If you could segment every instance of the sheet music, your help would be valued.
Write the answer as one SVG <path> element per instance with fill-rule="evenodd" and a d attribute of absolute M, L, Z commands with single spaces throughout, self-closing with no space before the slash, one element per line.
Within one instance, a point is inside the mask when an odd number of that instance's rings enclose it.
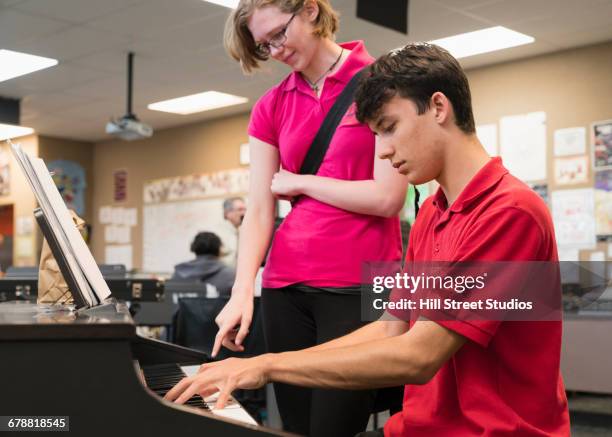
<path fill-rule="evenodd" d="M 31 157 L 18 146 L 11 144 L 18 162 L 22 168 L 40 206 L 54 233 L 58 238 L 58 242 L 85 300 L 91 306 L 103 301 L 112 295 L 94 259 L 85 242 L 75 226 L 71 216 L 53 181 L 43 160 L 39 158 Z"/>

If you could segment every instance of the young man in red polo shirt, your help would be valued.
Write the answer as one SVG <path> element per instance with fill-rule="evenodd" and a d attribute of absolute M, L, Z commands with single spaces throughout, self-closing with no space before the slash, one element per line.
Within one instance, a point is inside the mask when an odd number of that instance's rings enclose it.
<path fill-rule="evenodd" d="M 429 320 L 420 318 L 415 321 L 376 321 L 346 336 L 307 350 L 265 355 L 245 360 L 234 359 L 202 365 L 199 375 L 182 380 L 166 397 L 181 403 L 197 393 L 207 396 L 220 390 L 218 406 L 222 406 L 235 388 L 254 388 L 273 381 L 312 387 L 358 389 L 406 384 L 403 411 L 390 418 L 384 429 L 384 436 L 531 436 L 570 435 L 567 402 L 559 369 L 562 327 L 560 321 L 519 322 L 505 321 Z M 426 200 L 412 229 L 406 262 L 437 261 L 558 261 L 552 221 L 545 205 L 537 195 L 504 168 L 500 159 L 488 156 L 476 136 L 467 78 L 456 60 L 446 51 L 430 44 L 412 44 L 383 56 L 372 65 L 370 76 L 361 84 L 356 98 L 358 119 L 368 122 L 381 144 L 380 158 L 387 159 L 415 186 L 435 179 L 440 185 L 438 193 Z M 301 187 L 287 187 L 286 195 L 298 195 Z M 363 435 L 382 435 L 376 432 Z"/>

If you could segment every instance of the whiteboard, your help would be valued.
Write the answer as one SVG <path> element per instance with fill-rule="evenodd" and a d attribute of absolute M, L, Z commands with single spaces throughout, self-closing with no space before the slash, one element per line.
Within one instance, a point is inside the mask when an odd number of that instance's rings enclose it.
<path fill-rule="evenodd" d="M 224 243 L 230 236 L 231 228 L 223 217 L 223 198 L 207 199 L 144 205 L 143 232 L 143 270 L 148 273 L 157 273 L 168 274 L 172 273 L 176 264 L 193 259 L 194 255 L 190 251 L 190 246 L 197 232 L 207 231 L 216 233 Z"/>

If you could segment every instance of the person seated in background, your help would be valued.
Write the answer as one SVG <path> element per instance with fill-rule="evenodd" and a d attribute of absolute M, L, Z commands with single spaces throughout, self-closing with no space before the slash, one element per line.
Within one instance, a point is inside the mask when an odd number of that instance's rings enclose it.
<path fill-rule="evenodd" d="M 222 242 L 218 236 L 211 232 L 201 232 L 196 235 L 191 245 L 191 250 L 197 257 L 193 260 L 181 263 L 176 265 L 174 269 L 173 280 L 189 280 L 187 279 L 199 280 L 208 284 L 215 288 L 220 296 L 229 296 L 234 282 L 235 274 L 234 269 L 228 266 L 220 260 Z"/>

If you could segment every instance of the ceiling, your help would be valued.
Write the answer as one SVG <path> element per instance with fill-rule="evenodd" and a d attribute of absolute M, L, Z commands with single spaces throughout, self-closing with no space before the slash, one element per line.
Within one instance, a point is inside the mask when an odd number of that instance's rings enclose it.
<path fill-rule="evenodd" d="M 118 117 L 125 113 L 126 73 L 126 53 L 134 50 L 134 111 L 142 121 L 160 129 L 248 111 L 256 99 L 288 71 L 282 66 L 267 63 L 264 71 L 249 77 L 243 76 L 238 65 L 228 58 L 222 47 L 222 32 L 229 9 L 199 0 L 0 0 L 0 48 L 24 52 L 59 59 L 57 66 L 0 83 L 0 96 L 22 99 L 21 123 L 44 135 L 91 141 L 103 141 L 110 138 L 104 133 L 104 126 L 111 116 Z M 502 25 L 537 38 L 534 44 L 467 58 L 460 61 L 467 69 L 604 41 L 612 40 L 612 0 L 410 0 L 409 35 L 389 30 L 356 18 L 356 0 L 331 0 L 342 15 L 338 41 L 364 39 L 371 54 L 376 56 L 410 41 L 424 41 L 498 25 Z M 146 108 L 149 103 L 200 92 L 214 90 L 249 97 L 249 104 L 184 116 L 151 111 Z"/>

